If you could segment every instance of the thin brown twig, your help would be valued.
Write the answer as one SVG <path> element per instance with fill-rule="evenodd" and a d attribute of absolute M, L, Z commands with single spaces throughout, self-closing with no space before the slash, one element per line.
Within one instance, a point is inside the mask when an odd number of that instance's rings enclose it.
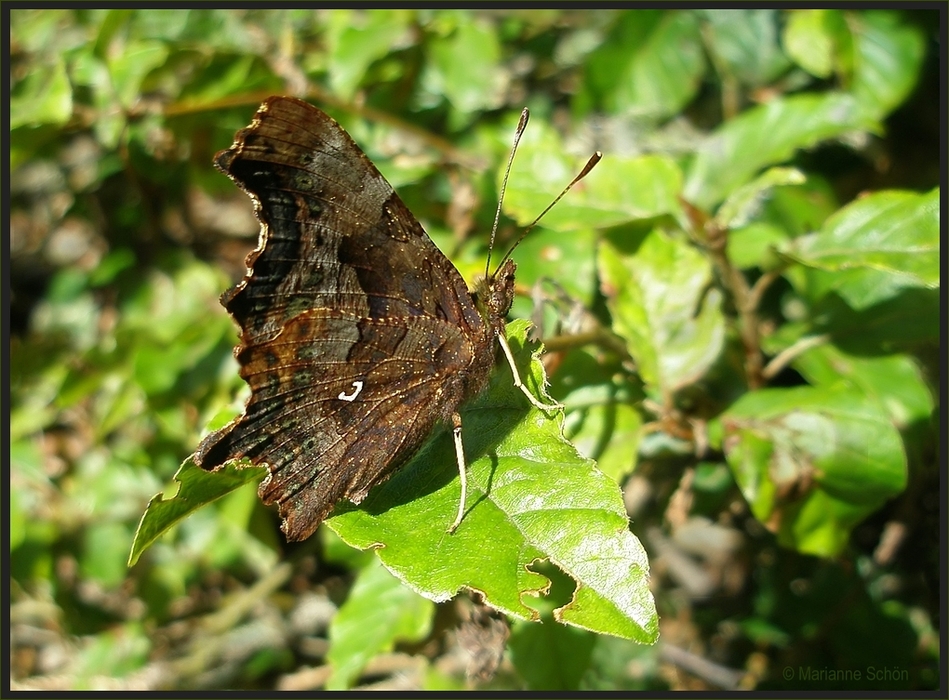
<path fill-rule="evenodd" d="M 764 384 L 762 373 L 763 361 L 760 345 L 760 325 L 757 313 L 757 304 L 760 300 L 760 295 L 766 287 L 762 285 L 757 294 L 753 294 L 752 290 L 741 271 L 733 265 L 727 253 L 727 231 L 718 229 L 713 222 L 706 224 L 707 241 L 706 248 L 719 271 L 722 281 L 734 300 L 739 316 L 739 331 L 745 351 L 745 369 L 749 388 L 754 389 L 760 388 Z"/>
<path fill-rule="evenodd" d="M 828 342 L 830 338 L 829 334 L 819 334 L 821 335 L 807 336 L 800 339 L 774 357 L 761 372 L 762 378 L 767 380 L 773 378 L 779 373 L 796 358 L 808 350 L 824 344 Z"/>
<path fill-rule="evenodd" d="M 754 284 L 749 291 L 748 298 L 748 302 L 751 307 L 756 310 L 760 307 L 761 301 L 765 293 L 775 281 L 781 278 L 784 272 L 784 266 L 765 272 Z"/>

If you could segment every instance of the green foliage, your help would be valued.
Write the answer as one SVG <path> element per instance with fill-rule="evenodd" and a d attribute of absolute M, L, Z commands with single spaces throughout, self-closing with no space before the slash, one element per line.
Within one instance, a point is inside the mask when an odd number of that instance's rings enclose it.
<path fill-rule="evenodd" d="M 653 230 L 644 237 L 623 235 L 605 238 L 600 249 L 600 271 L 604 293 L 613 321 L 613 330 L 627 341 L 629 353 L 636 363 L 647 393 L 660 400 L 702 377 L 721 352 L 725 333 L 724 319 L 720 309 L 721 296 L 714 292 L 702 299 L 711 278 L 711 266 L 706 258 L 683 241 L 670 238 L 660 230 Z"/>
<path fill-rule="evenodd" d="M 756 517 L 777 531 L 779 542 L 805 552 L 828 556 L 836 555 L 845 545 L 852 527 L 906 487 L 906 462 L 899 434 L 881 405 L 865 394 L 832 384 L 826 387 L 799 387 L 788 389 L 766 389 L 746 394 L 717 420 L 730 467 Z"/>
<path fill-rule="evenodd" d="M 418 641 L 424 639 L 430 631 L 433 605 L 429 600 L 418 595 L 390 574 L 375 558 L 369 565 L 361 569 L 345 603 L 334 618 L 329 633 L 331 645 L 327 658 L 333 669 L 333 674 L 326 683 L 327 689 L 345 689 L 353 685 L 364 665 L 378 653 L 390 650 L 396 640 Z"/>
<path fill-rule="evenodd" d="M 453 10 L 26 10 L 10 10 L 10 300 L 10 569 L 12 682 L 21 688 L 249 689 L 351 687 L 377 677 L 384 658 L 417 688 L 657 690 L 725 685 L 787 690 L 939 688 L 939 501 L 940 347 L 938 80 L 935 9 L 483 11 Z M 534 319 L 544 330 L 546 374 L 532 357 L 522 322 L 511 325 L 524 378 L 566 405 L 563 418 L 532 410 L 500 367 L 486 395 L 464 410 L 470 489 L 464 522 L 447 536 L 460 493 L 449 434 L 438 430 L 416 459 L 357 507 L 343 503 L 318 538 L 288 547 L 249 483 L 261 470 L 231 468 L 207 475 L 187 459 L 205 433 L 238 413 L 247 393 L 230 352 L 237 335 L 216 297 L 239 277 L 257 232 L 245 197 L 209 166 L 265 96 L 277 93 L 303 96 L 340 119 L 469 281 L 481 270 L 513 126 L 525 103 L 533 113 L 511 173 L 494 261 L 599 148 L 604 160 L 553 209 L 514 252 L 522 294 L 511 316 Z M 512 620 L 507 648 L 494 681 L 463 677 L 454 594 L 472 588 Z M 863 670 L 863 681 L 849 685 L 781 676 L 784 668 Z M 725 676 L 669 659 L 672 645 L 705 654 Z M 868 681 L 869 668 L 899 672 L 884 682 Z"/>
<path fill-rule="evenodd" d="M 898 296 L 906 288 L 937 289 L 939 284 L 939 192 L 935 189 L 921 195 L 907 192 L 889 191 L 868 196 L 841 209 L 826 221 L 820 231 L 797 238 L 782 251 L 808 268 L 826 272 L 806 275 L 807 287 L 803 292 L 815 300 L 832 292 L 841 296 L 852 309 L 864 309 Z"/>
<path fill-rule="evenodd" d="M 207 505 L 249 482 L 258 482 L 266 473 L 266 469 L 245 464 L 238 466 L 230 463 L 213 475 L 200 468 L 189 457 L 175 475 L 175 480 L 178 484 L 178 491 L 169 498 L 160 493 L 150 500 L 134 537 L 128 563 L 131 567 L 138 561 L 143 551 L 153 544 L 159 537 L 194 511 Z"/>
<path fill-rule="evenodd" d="M 753 108 L 726 123 L 703 141 L 689 169 L 683 194 L 691 203 L 704 207 L 711 207 L 721 202 L 727 195 L 746 183 L 763 168 L 789 160 L 798 149 L 810 148 L 826 140 L 845 137 L 849 134 L 862 131 L 877 132 L 880 128 L 878 123 L 850 93 L 802 94 L 773 100 L 764 105 Z"/>

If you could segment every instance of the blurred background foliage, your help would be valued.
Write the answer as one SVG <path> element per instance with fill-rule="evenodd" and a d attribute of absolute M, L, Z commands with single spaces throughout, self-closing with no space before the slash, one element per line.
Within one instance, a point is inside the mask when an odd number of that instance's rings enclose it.
<path fill-rule="evenodd" d="M 273 688 L 794 689 L 946 689 L 938 670 L 941 650 L 940 479 L 938 242 L 941 152 L 939 8 L 907 10 L 458 10 L 25 10 L 8 5 L 10 99 L 9 242 L 3 257 L 10 336 L 10 550 L 11 680 L 15 688 Z M 252 488 L 241 489 L 195 514 L 127 569 L 129 546 L 146 501 L 164 489 L 211 423 L 237 414 L 246 394 L 230 352 L 237 333 L 216 298 L 240 277 L 258 232 L 248 199 L 210 165 L 268 94 L 300 95 L 338 118 L 470 281 L 482 266 L 502 168 L 517 115 L 526 104 L 534 115 L 513 171 L 500 234 L 503 248 L 597 149 L 607 154 L 599 167 L 517 249 L 521 290 L 513 315 L 536 320 L 548 341 L 552 393 L 567 404 L 567 435 L 621 485 L 633 526 L 649 553 L 662 637 L 654 648 L 555 624 L 505 623 L 464 595 L 436 606 L 402 585 L 370 554 L 345 547 L 326 527 L 310 541 L 289 547 Z M 555 582 L 550 599 L 569 599 L 572 583 L 541 567 Z"/>

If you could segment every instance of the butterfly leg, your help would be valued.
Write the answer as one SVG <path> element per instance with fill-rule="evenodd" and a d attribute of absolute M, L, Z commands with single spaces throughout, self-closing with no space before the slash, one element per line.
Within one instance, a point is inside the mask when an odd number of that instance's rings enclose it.
<path fill-rule="evenodd" d="M 523 383 L 519 375 L 512 353 L 504 335 L 498 333 L 497 338 L 499 343 L 511 368 L 514 382 L 514 386 L 521 390 L 532 404 L 539 409 L 545 411 L 552 411 L 563 408 L 563 404 L 557 403 L 549 405 L 540 402 L 527 388 Z"/>
<path fill-rule="evenodd" d="M 466 462 L 463 450 L 461 416 L 457 412 L 452 415 L 453 433 L 457 462 L 460 476 L 461 486 L 461 493 L 458 512 L 455 520 L 448 530 L 449 533 L 453 533 L 460 523 L 463 517 L 465 508 L 467 487 Z"/>

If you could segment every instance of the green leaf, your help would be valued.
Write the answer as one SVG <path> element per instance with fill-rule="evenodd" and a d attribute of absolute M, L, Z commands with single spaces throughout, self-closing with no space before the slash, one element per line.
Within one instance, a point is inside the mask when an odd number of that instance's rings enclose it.
<path fill-rule="evenodd" d="M 536 560 L 549 559 L 579 583 L 573 601 L 554 612 L 558 621 L 651 644 L 659 634 L 654 603 L 648 588 L 648 562 L 640 542 L 630 533 L 619 488 L 563 438 L 559 419 L 533 409 L 513 383 L 508 367 L 492 376 L 491 388 L 463 411 L 469 490 L 465 518 L 453 535 L 446 531 L 456 512 L 460 491 L 453 444 L 443 429 L 396 476 L 373 490 L 359 507 L 343 502 L 327 524 L 346 542 L 361 549 L 376 547 L 385 566 L 412 588 L 431 600 L 445 601 L 464 587 L 482 592 L 490 605 L 522 619 L 537 619 L 537 611 L 526 604 L 522 596 L 544 592 L 547 578 L 527 569 Z M 175 478 L 181 485 L 175 497 L 163 499 L 161 493 L 150 501 L 133 542 L 130 565 L 165 531 L 193 511 L 264 473 L 264 469 L 229 466 L 212 473 L 202 471 L 188 458 Z M 543 385 L 542 366 L 524 346 L 528 322 L 518 321 L 508 327 L 509 341 L 527 387 Z"/>
<path fill-rule="evenodd" d="M 597 101 L 609 112 L 630 114 L 658 119 L 675 113 L 692 99 L 700 86 L 706 64 L 702 50 L 698 24 L 693 13 L 680 11 L 660 12 L 648 10 L 622 13 L 607 42 L 590 54 L 586 62 L 588 87 Z"/>
<path fill-rule="evenodd" d="M 405 10 L 379 10 L 368 12 L 339 9 L 327 15 L 327 45 L 330 64 L 329 81 L 333 93 L 343 100 L 351 100 L 371 63 L 389 55 L 400 41 L 406 39 L 411 17 Z"/>
<path fill-rule="evenodd" d="M 142 83 L 149 72 L 165 64 L 168 58 L 169 49 L 163 42 L 153 41 L 135 41 L 124 47 L 121 53 L 107 58 L 111 80 L 111 86 L 122 107 L 131 108 L 142 93 Z"/>
<path fill-rule="evenodd" d="M 658 635 L 657 617 L 648 584 L 648 562 L 639 540 L 630 533 L 619 488 L 561 436 L 560 419 L 533 408 L 513 384 L 509 369 L 497 370 L 487 391 L 462 411 L 469 489 L 464 519 L 453 535 L 446 532 L 457 510 L 460 488 L 452 440 L 446 430 L 429 442 L 408 465 L 372 492 L 358 508 L 344 503 L 327 523 L 347 543 L 359 548 L 376 547 L 384 565 L 411 588 L 432 601 L 446 601 L 463 588 L 480 591 L 489 605 L 519 619 L 537 620 L 539 612 L 527 603 L 527 596 L 544 593 L 549 580 L 528 567 L 535 561 L 548 559 L 578 583 L 573 601 L 555 611 L 555 619 L 591 630 L 652 644 Z M 524 346 L 527 322 L 516 321 L 508 327 L 508 338 L 527 387 L 543 385 L 543 369 Z"/>
<path fill-rule="evenodd" d="M 902 13 L 891 11 L 850 12 L 836 9 L 794 11 L 790 13 L 784 36 L 786 49 L 798 64 L 817 77 L 828 78 L 835 72 L 858 101 L 877 119 L 882 119 L 903 102 L 910 93 L 918 80 L 925 51 L 925 37 L 919 28 L 903 21 Z"/>
<path fill-rule="evenodd" d="M 25 126 L 55 125 L 62 126 L 69 120 L 72 114 L 73 101 L 72 90 L 66 70 L 66 65 L 61 59 L 50 65 L 34 65 L 26 78 L 15 86 L 10 98 L 9 129 Z"/>
<path fill-rule="evenodd" d="M 596 256 L 597 233 L 590 229 L 573 230 L 568 237 L 558 231 L 540 227 L 532 231 L 517 248 L 514 256 L 517 262 L 517 280 L 519 285 L 531 287 L 539 281 L 555 281 L 556 286 L 566 291 L 572 298 L 588 308 L 597 295 Z M 535 312 L 534 298 L 516 298 L 511 314 L 515 317 L 526 318 Z M 477 266 L 477 274 L 483 274 L 483 259 Z M 550 293 L 551 287 L 545 285 L 541 288 Z"/>
<path fill-rule="evenodd" d="M 929 420 L 934 407 L 933 397 L 918 366 L 910 356 L 897 354 L 884 357 L 860 357 L 848 354 L 830 344 L 825 344 L 807 351 L 795 359 L 793 366 L 813 385 L 830 385 L 843 382 L 867 396 L 873 398 L 884 408 L 890 419 L 900 430 L 915 422 Z"/>
<path fill-rule="evenodd" d="M 869 307 L 894 296 L 907 287 L 937 288 L 939 284 L 939 223 L 940 209 L 938 188 L 924 194 L 892 191 L 877 192 L 853 202 L 828 219 L 819 232 L 797 238 L 782 249 L 787 256 L 805 265 L 824 271 L 808 275 L 808 294 L 814 300 L 834 290 L 856 310 Z"/>
<path fill-rule="evenodd" d="M 613 330 L 625 339 L 649 394 L 659 400 L 702 377 L 721 352 L 725 335 L 725 324 L 720 308 L 720 294 L 715 290 L 708 291 L 712 275 L 710 262 L 692 247 L 655 229 L 648 234 L 635 251 L 626 252 L 631 242 L 617 234 L 605 239 L 599 250 L 602 286 L 613 320 Z"/>
<path fill-rule="evenodd" d="M 727 248 L 729 260 L 740 269 L 758 268 L 768 270 L 786 266 L 786 262 L 777 252 L 790 239 L 811 231 L 837 209 L 830 186 L 818 176 L 808 176 L 807 180 L 798 184 L 797 169 L 772 168 L 728 197 L 715 216 L 718 225 L 728 227 Z M 783 180 L 788 184 L 777 184 Z"/>
<path fill-rule="evenodd" d="M 879 403 L 844 386 L 762 390 L 746 394 L 715 422 L 720 423 L 727 460 L 756 518 L 777 534 L 779 542 L 802 552 L 822 556 L 835 556 L 843 549 L 854 526 L 906 487 L 906 460 L 900 435 Z"/>
<path fill-rule="evenodd" d="M 727 242 L 727 251 L 730 262 L 739 269 L 746 269 L 758 267 L 764 270 L 772 269 L 778 266 L 781 262 L 780 258 L 774 252 L 781 244 L 785 243 L 788 237 L 786 231 L 775 225 L 763 222 L 753 222 L 749 225 L 729 231 Z"/>
<path fill-rule="evenodd" d="M 821 226 L 828 217 L 838 210 L 840 206 L 831 183 L 818 173 L 808 171 L 806 180 L 803 184 L 775 188 L 765 203 L 760 217 L 761 221 L 777 226 L 785 233 L 785 237 L 791 238 L 812 232 Z"/>
<path fill-rule="evenodd" d="M 907 98 L 917 83 L 925 54 L 926 39 L 921 28 L 902 21 L 902 13 L 891 11 L 868 11 L 857 13 L 848 13 L 848 19 L 854 33 L 854 74 L 851 89 L 855 97 L 863 104 L 871 108 L 875 116 L 881 119 L 891 112 Z"/>
<path fill-rule="evenodd" d="M 145 666 L 153 649 L 153 641 L 140 622 L 128 622 L 122 625 L 105 631 L 93 637 L 79 649 L 67 668 L 77 690 L 100 690 L 103 677 L 122 678 Z"/>
<path fill-rule="evenodd" d="M 656 690 L 655 679 L 661 675 L 657 672 L 661 657 L 653 647 L 638 646 L 631 641 L 613 637 L 600 636 L 595 638 L 587 669 L 580 681 L 579 688 L 585 691 L 632 691 Z"/>
<path fill-rule="evenodd" d="M 133 566 L 145 550 L 170 528 L 197 510 L 251 481 L 259 481 L 267 472 L 266 468 L 254 467 L 248 464 L 231 463 L 214 472 L 208 472 L 195 465 L 192 456 L 185 460 L 174 477 L 179 489 L 173 496 L 166 498 L 160 492 L 149 501 L 135 534 L 127 566 Z"/>
<path fill-rule="evenodd" d="M 580 453 L 587 457 L 597 460 L 598 467 L 611 478 L 617 481 L 634 470 L 637 460 L 637 452 L 641 436 L 642 418 L 639 412 L 631 405 L 612 401 L 575 410 L 568 415 L 565 431 Z"/>
<path fill-rule="evenodd" d="M 816 77 L 824 79 L 830 78 L 835 71 L 849 75 L 852 65 L 852 37 L 844 19 L 844 12 L 837 9 L 813 9 L 809 10 L 793 10 L 787 13 L 787 23 L 783 32 L 783 43 L 788 56 L 804 69 Z"/>
<path fill-rule="evenodd" d="M 326 659 L 334 669 L 326 684 L 326 690 L 338 690 L 350 688 L 368 661 L 378 654 L 392 650 L 396 641 L 420 641 L 428 635 L 431 628 L 434 605 L 405 586 L 382 566 L 378 559 L 374 558 L 359 573 L 345 602 L 331 622 L 329 632 L 330 646 Z"/>
<path fill-rule="evenodd" d="M 625 377 L 620 362 L 605 360 L 596 349 L 583 348 L 570 351 L 558 367 L 551 386 L 552 392 L 566 407 L 564 433 L 583 456 L 597 461 L 598 468 L 619 483 L 635 468 L 641 435 L 642 417 L 634 405 L 643 399 L 642 393 L 632 391 L 628 383 L 619 377 Z"/>
<path fill-rule="evenodd" d="M 447 99 L 453 108 L 452 120 L 454 128 L 461 128 L 469 122 L 476 111 L 498 107 L 502 102 L 504 91 L 504 75 L 499 66 L 501 51 L 497 34 L 490 25 L 475 16 L 464 14 L 455 18 L 454 26 L 445 37 L 434 37 L 429 43 L 429 58 L 423 78 L 426 90 L 433 95 Z"/>
<path fill-rule="evenodd" d="M 779 9 L 745 9 L 732 8 L 728 9 L 699 11 L 706 24 L 702 34 L 708 51 L 715 56 L 714 64 L 719 72 L 732 75 L 747 85 L 764 85 L 774 80 L 789 67 L 789 61 L 781 49 L 777 29 L 780 23 Z"/>
<path fill-rule="evenodd" d="M 795 185 L 802 185 L 806 180 L 805 174 L 794 168 L 787 168 L 775 167 L 767 170 L 749 183 L 738 188 L 732 192 L 718 210 L 715 217 L 716 224 L 723 230 L 731 229 L 744 225 L 757 215 L 765 198 L 769 196 L 773 189 L 780 186 Z"/>
<path fill-rule="evenodd" d="M 653 115 L 659 117 L 673 114 L 687 104 L 698 91 L 706 64 L 699 39 L 699 29 L 692 13 L 674 11 L 666 14 L 644 42 L 630 52 L 632 60 L 620 75 L 615 96 L 615 108 L 629 113 Z"/>
<path fill-rule="evenodd" d="M 852 95 L 841 93 L 805 94 L 775 99 L 762 106 L 753 108 L 724 124 L 701 144 L 686 178 L 684 198 L 700 207 L 709 208 L 719 202 L 735 189 L 748 181 L 762 168 L 789 160 L 796 150 L 813 147 L 821 142 L 861 131 L 881 132 L 881 126 Z"/>
<path fill-rule="evenodd" d="M 940 331 L 940 295 L 939 290 L 908 288 L 895 295 L 871 306 L 855 310 L 836 294 L 832 293 L 822 298 L 812 312 L 812 332 L 829 334 L 836 345 L 854 354 L 877 354 L 911 350 L 920 343 L 931 344 L 938 343 Z"/>
<path fill-rule="evenodd" d="M 26 541 L 30 518 L 29 504 L 33 501 L 34 489 L 20 488 L 13 487 L 9 491 L 8 513 L 9 517 L 9 542 L 10 552 L 14 551 Z M 10 459 L 11 473 L 16 474 L 18 480 L 23 479 L 24 462 L 40 462 L 41 458 L 37 453 L 37 449 L 32 443 L 23 441 L 15 441 L 11 444 L 10 453 Z"/>
<path fill-rule="evenodd" d="M 114 588 L 120 586 L 128 574 L 127 568 L 122 564 L 130 528 L 127 524 L 107 521 L 91 524 L 82 533 L 83 542 L 82 551 L 79 560 L 81 576 L 86 579 L 95 581 L 105 588 Z"/>
<path fill-rule="evenodd" d="M 514 626 L 509 644 L 512 661 L 531 691 L 574 690 L 578 688 L 581 679 L 588 669 L 594 646 L 598 638 L 588 632 L 550 624 L 533 625 L 519 624 Z"/>

